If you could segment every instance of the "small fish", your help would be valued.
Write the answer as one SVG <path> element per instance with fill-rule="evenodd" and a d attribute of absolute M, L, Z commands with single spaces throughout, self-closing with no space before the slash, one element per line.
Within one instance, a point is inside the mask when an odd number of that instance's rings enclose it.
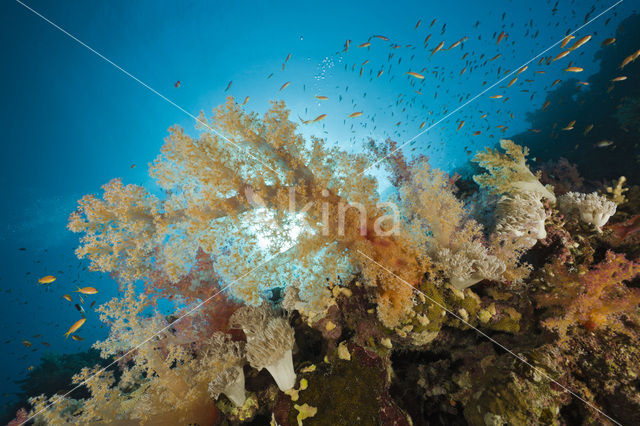
<path fill-rule="evenodd" d="M 246 96 L 242 104 L 243 106 L 246 105 L 250 98 L 249 96 Z"/>
<path fill-rule="evenodd" d="M 587 35 L 577 40 L 569 49 L 570 50 L 575 50 L 583 45 L 589 41 L 592 37 L 591 35 Z"/>
<path fill-rule="evenodd" d="M 481 134 L 481 131 L 475 131 L 473 134 L 473 136 L 477 136 Z"/>
<path fill-rule="evenodd" d="M 517 71 L 516 75 L 518 75 L 527 70 L 528 68 L 528 66 L 524 65 L 526 66 L 524 66 Z"/>
<path fill-rule="evenodd" d="M 498 36 L 496 45 L 497 44 L 499 44 L 505 37 L 509 37 L 508 36 L 503 30 Z"/>
<path fill-rule="evenodd" d="M 591 124 L 587 126 L 584 131 L 583 135 L 585 135 L 585 136 L 593 129 L 594 125 L 592 124 Z"/>
<path fill-rule="evenodd" d="M 181 85 L 181 81 L 179 80 L 175 82 L 174 85 L 175 88 L 179 88 Z"/>
<path fill-rule="evenodd" d="M 361 112 L 354 112 L 350 114 L 349 114 L 348 118 L 354 118 L 362 116 L 363 113 Z"/>
<path fill-rule="evenodd" d="M 459 124 L 457 128 L 457 132 L 458 131 L 464 126 L 465 122 L 463 119 Z"/>
<path fill-rule="evenodd" d="M 557 60 L 561 59 L 567 56 L 567 55 L 572 51 L 568 50 L 560 53 L 553 58 L 552 61 L 553 62 Z"/>
<path fill-rule="evenodd" d="M 385 41 L 389 41 L 389 38 L 382 35 L 375 35 L 372 37 L 378 38 Z"/>
<path fill-rule="evenodd" d="M 380 70 L 377 75 L 376 77 L 378 78 L 379 77 L 383 74 L 384 71 L 382 70 Z"/>
<path fill-rule="evenodd" d="M 620 66 L 620 69 L 623 69 L 625 66 L 634 61 L 634 57 L 633 55 L 629 55 L 629 56 L 625 58 L 622 62 Z"/>
<path fill-rule="evenodd" d="M 425 77 L 421 74 L 420 74 L 416 72 L 410 71 L 405 74 L 407 74 L 416 78 L 420 79 L 424 79 Z"/>
<path fill-rule="evenodd" d="M 544 110 L 549 106 L 551 102 L 550 101 L 546 101 L 543 106 L 542 109 L 543 110 Z"/>
<path fill-rule="evenodd" d="M 558 79 L 556 80 L 552 83 L 551 87 L 553 87 L 562 81 Z"/>
<path fill-rule="evenodd" d="M 92 301 L 91 305 L 90 303 L 90 308 L 94 308 L 93 307 L 96 303 L 95 299 L 94 301 Z"/>
<path fill-rule="evenodd" d="M 76 331 L 85 323 L 86 319 L 87 318 L 81 318 L 81 319 L 74 323 L 65 334 L 65 338 L 68 338 L 69 336 L 70 335 Z"/>
<path fill-rule="evenodd" d="M 131 164 L 130 168 L 133 169 L 136 167 L 136 164 Z"/>
<path fill-rule="evenodd" d="M 414 30 L 417 30 L 421 23 L 421 19 L 419 19 L 416 24 L 414 28 Z"/>
<path fill-rule="evenodd" d="M 348 51 L 351 41 L 352 40 L 347 39 L 344 46 L 344 50 L 342 51 L 346 52 Z"/>
<path fill-rule="evenodd" d="M 289 53 L 286 58 L 285 61 L 285 63 L 290 59 L 292 54 L 290 53 Z"/>
<path fill-rule="evenodd" d="M 50 343 L 43 341 L 42 344 L 46 347 L 50 347 Z"/>
<path fill-rule="evenodd" d="M 495 60 L 502 56 L 501 54 L 498 54 L 496 55 L 488 61 L 490 61 L 490 62 Z"/>
<path fill-rule="evenodd" d="M 433 50 L 431 54 L 431 56 L 437 52 L 441 50 L 444 45 L 445 42 L 443 41 L 441 41 Z"/>
<path fill-rule="evenodd" d="M 49 284 L 55 281 L 56 279 L 56 277 L 51 275 L 47 275 L 39 279 L 38 282 L 41 284 Z"/>
<path fill-rule="evenodd" d="M 421 129 L 425 126 L 426 122 L 424 121 L 420 124 L 419 129 Z"/>
<path fill-rule="evenodd" d="M 507 87 L 507 88 L 512 86 L 517 80 L 518 78 L 516 77 L 514 78 L 510 81 L 506 87 Z"/>
<path fill-rule="evenodd" d="M 30 371 L 31 371 L 35 368 L 34 367 L 32 364 L 31 366 L 29 366 L 27 370 Z"/>
<path fill-rule="evenodd" d="M 66 294 L 62 296 L 64 297 L 63 298 L 68 301 L 71 302 L 72 300 L 71 296 L 67 294 Z"/>
<path fill-rule="evenodd" d="M 492 99 L 499 99 L 503 97 L 503 95 L 493 95 L 489 97 Z"/>
<path fill-rule="evenodd" d="M 362 48 L 371 46 L 371 43 L 370 42 L 366 42 L 361 44 L 357 47 L 359 48 Z"/>
<path fill-rule="evenodd" d="M 32 346 L 32 343 L 31 342 L 27 340 L 23 340 L 22 343 L 24 346 L 28 348 Z"/>
<path fill-rule="evenodd" d="M 572 35 L 568 35 L 563 39 L 561 44 L 560 46 L 561 48 L 565 48 L 568 43 L 573 39 L 576 37 Z"/>
<path fill-rule="evenodd" d="M 311 121 L 312 122 L 318 122 L 326 118 L 327 116 L 327 114 L 321 114 Z"/>
<path fill-rule="evenodd" d="M 229 82 L 225 90 L 225 92 L 227 92 L 231 86 L 232 85 L 232 81 L 229 81 Z"/>
<path fill-rule="evenodd" d="M 614 82 L 623 81 L 627 79 L 627 77 L 625 76 L 619 76 L 614 78 L 610 81 Z"/>
<path fill-rule="evenodd" d="M 76 335 L 72 335 L 71 338 L 76 341 L 82 341 L 85 340 L 81 337 Z"/>
<path fill-rule="evenodd" d="M 481 115 L 481 117 L 479 118 L 483 119 L 487 117 L 489 115 L 485 113 L 486 114 Z"/>
<path fill-rule="evenodd" d="M 85 313 L 85 311 L 83 307 L 78 304 L 76 304 L 74 305 L 77 310 L 83 314 Z"/>
<path fill-rule="evenodd" d="M 616 42 L 616 38 L 606 38 L 601 44 L 601 46 L 607 46 Z"/>
<path fill-rule="evenodd" d="M 319 100 L 328 100 L 328 97 L 326 96 L 320 95 L 316 95 L 315 98 Z"/>
<path fill-rule="evenodd" d="M 583 70 L 583 68 L 574 66 L 572 66 L 567 68 L 563 71 L 568 72 L 573 72 L 577 73 L 578 72 L 582 72 Z"/>
<path fill-rule="evenodd" d="M 75 292 L 79 292 L 79 293 L 88 295 L 97 294 L 98 292 L 98 290 L 92 287 L 87 287 L 79 288 L 78 286 L 78 290 L 74 291 Z"/>
<path fill-rule="evenodd" d="M 613 141 L 609 140 L 603 140 L 595 144 L 596 147 L 601 148 L 607 147 L 613 145 L 614 143 Z"/>
<path fill-rule="evenodd" d="M 290 85 L 290 82 L 289 81 L 285 83 L 280 87 L 279 91 L 281 91 Z"/>
<path fill-rule="evenodd" d="M 573 130 L 576 120 L 574 120 L 570 122 L 566 127 L 565 127 L 561 129 L 565 131 L 572 130 Z"/>

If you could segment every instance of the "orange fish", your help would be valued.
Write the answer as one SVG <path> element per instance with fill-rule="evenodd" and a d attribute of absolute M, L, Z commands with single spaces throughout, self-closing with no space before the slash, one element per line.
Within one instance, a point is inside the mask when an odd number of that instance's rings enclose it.
<path fill-rule="evenodd" d="M 73 340 L 77 341 L 81 341 L 85 340 L 81 337 L 76 335 L 73 335 L 71 336 Z"/>
<path fill-rule="evenodd" d="M 55 281 L 57 277 L 50 275 L 46 276 L 45 276 L 39 279 L 38 282 L 41 284 L 49 284 Z"/>
<path fill-rule="evenodd" d="M 552 60 L 552 62 L 558 60 L 567 56 L 571 51 L 569 50 L 565 51 L 564 51 L 555 56 Z"/>
<path fill-rule="evenodd" d="M 464 126 L 465 122 L 463 119 L 458 126 L 457 128 L 457 132 L 458 131 Z"/>
<path fill-rule="evenodd" d="M 503 97 L 503 95 L 493 95 L 489 97 L 492 99 L 499 99 Z"/>
<path fill-rule="evenodd" d="M 351 40 L 347 39 L 344 46 L 344 52 L 347 52 L 351 42 Z"/>
<path fill-rule="evenodd" d="M 445 42 L 443 41 L 441 41 L 434 49 L 431 54 L 431 56 L 440 50 L 441 50 L 444 45 Z"/>
<path fill-rule="evenodd" d="M 497 44 L 499 44 L 505 37 L 509 37 L 508 36 L 503 30 L 498 36 L 496 45 Z"/>
<path fill-rule="evenodd" d="M 290 85 L 290 84 L 289 80 L 288 82 L 284 83 L 279 90 L 280 91 L 281 91 Z"/>
<path fill-rule="evenodd" d="M 65 334 L 65 338 L 68 338 L 69 336 L 70 335 L 76 331 L 85 323 L 86 319 L 87 318 L 82 318 L 73 324 Z"/>
<path fill-rule="evenodd" d="M 316 117 L 316 118 L 311 121 L 313 122 L 318 122 L 326 118 L 327 116 L 327 114 L 322 114 Z"/>
<path fill-rule="evenodd" d="M 573 39 L 576 37 L 572 35 L 568 35 L 570 36 L 567 36 L 563 39 L 561 44 L 560 46 L 561 48 L 565 48 L 568 43 Z"/>
<path fill-rule="evenodd" d="M 380 70 L 377 75 L 376 77 L 378 78 L 379 77 L 383 74 L 384 71 L 382 70 Z"/>
<path fill-rule="evenodd" d="M 544 110 L 549 106 L 551 102 L 550 101 L 546 101 L 543 106 L 542 109 L 543 110 Z"/>
<path fill-rule="evenodd" d="M 524 65 L 526 66 L 524 66 L 517 71 L 516 75 L 518 75 L 527 70 L 528 68 L 528 66 Z"/>
<path fill-rule="evenodd" d="M 349 114 L 348 118 L 354 118 L 359 117 L 364 113 L 360 112 L 354 112 L 350 114 Z"/>
<path fill-rule="evenodd" d="M 517 80 L 518 78 L 516 77 L 514 78 L 508 83 L 507 88 L 512 86 Z"/>
<path fill-rule="evenodd" d="M 79 288 L 78 286 L 78 290 L 73 292 L 79 292 L 79 293 L 88 295 L 97 294 L 98 292 L 98 290 L 92 287 L 87 287 Z"/>
<path fill-rule="evenodd" d="M 630 55 L 623 60 L 620 67 L 622 69 L 627 65 L 635 60 L 633 53 L 632 55 Z"/>
<path fill-rule="evenodd" d="M 490 61 L 492 61 L 499 58 L 500 56 L 501 58 L 501 54 L 498 54 L 494 56 L 494 57 L 489 60 Z"/>
<path fill-rule="evenodd" d="M 588 42 L 592 37 L 591 35 L 587 35 L 577 40 L 569 49 L 570 50 L 574 50 L 578 48 Z"/>
<path fill-rule="evenodd" d="M 382 35 L 375 35 L 372 37 L 378 38 L 385 41 L 389 41 L 389 38 L 386 37 Z"/>
<path fill-rule="evenodd" d="M 418 29 L 418 27 L 419 27 L 421 23 L 421 19 L 419 19 L 416 24 L 414 28 L 414 29 Z"/>
<path fill-rule="evenodd" d="M 419 129 L 421 129 L 425 126 L 426 122 L 425 123 L 424 121 L 420 124 Z"/>
<path fill-rule="evenodd" d="M 611 80 L 613 82 L 623 81 L 627 79 L 627 77 L 625 76 L 618 76 Z"/>
<path fill-rule="evenodd" d="M 615 43 L 616 39 L 614 38 L 606 38 L 601 44 L 601 46 L 606 46 Z"/>
<path fill-rule="evenodd" d="M 567 68 L 563 71 L 568 72 L 573 72 L 577 73 L 578 72 L 582 72 L 583 70 L 583 68 L 574 66 L 572 66 Z"/>
<path fill-rule="evenodd" d="M 67 294 L 66 294 L 62 296 L 64 297 L 63 298 L 68 301 L 71 302 L 72 300 L 71 296 Z"/>
<path fill-rule="evenodd" d="M 320 95 L 316 95 L 315 98 L 319 100 L 328 100 L 328 97 L 326 96 Z"/>
<path fill-rule="evenodd" d="M 179 80 L 175 82 L 174 85 L 175 88 L 179 88 L 181 85 L 181 81 Z"/>
<path fill-rule="evenodd" d="M 552 87 L 561 82 L 562 81 L 558 79 L 554 81 L 551 86 Z"/>
<path fill-rule="evenodd" d="M 291 57 L 291 53 L 289 53 L 285 60 L 286 63 Z"/>
<path fill-rule="evenodd" d="M 473 134 L 473 136 L 477 136 L 481 134 L 481 131 L 475 131 Z"/>
<path fill-rule="evenodd" d="M 405 73 L 416 78 L 420 79 L 424 79 L 425 77 L 423 75 L 416 72 L 409 71 L 409 72 Z"/>
<path fill-rule="evenodd" d="M 371 46 L 371 43 L 369 42 L 365 42 L 358 46 L 358 48 L 362 48 Z"/>

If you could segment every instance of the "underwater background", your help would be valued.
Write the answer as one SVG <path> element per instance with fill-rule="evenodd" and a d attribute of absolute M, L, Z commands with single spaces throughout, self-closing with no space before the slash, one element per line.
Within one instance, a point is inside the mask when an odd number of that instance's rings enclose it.
<path fill-rule="evenodd" d="M 470 158 L 486 147 L 497 147 L 501 138 L 529 148 L 529 165 L 532 171 L 542 170 L 541 182 L 569 191 L 606 193 L 624 175 L 628 188 L 640 183 L 640 66 L 635 59 L 621 69 L 621 63 L 640 48 L 640 3 L 633 1 L 480 1 L 434 2 L 169 1 L 51 2 L 34 0 L 22 2 L 6 1 L 0 5 L 0 28 L 2 44 L 2 128 L 0 238 L 0 291 L 4 313 L 0 336 L 2 423 L 10 422 L 29 397 L 72 389 L 71 377 L 85 367 L 107 363 L 91 345 L 108 337 L 109 330 L 94 309 L 125 291 L 108 273 L 89 270 L 90 260 L 76 258 L 79 236 L 67 230 L 69 217 L 84 194 L 98 194 L 101 186 L 115 178 L 141 186 L 160 198 L 166 191 L 149 174 L 149 166 L 159 154 L 171 126 L 180 125 L 187 134 L 196 135 L 194 116 L 201 111 L 207 116 L 231 95 L 242 108 L 262 115 L 270 109 L 270 100 L 283 100 L 302 137 L 316 136 L 352 155 L 369 152 L 371 142 L 395 141 L 409 161 L 426 155 L 432 167 L 460 177 L 457 191 L 466 195 L 477 190 L 471 178 L 481 170 Z M 382 200 L 397 194 L 392 174 L 377 162 L 372 170 Z M 554 60 L 566 35 L 582 26 L 571 43 L 589 34 L 593 38 L 567 56 Z M 63 335 L 81 316 L 87 319 L 74 340 Z M 161 301 L 157 311 L 170 316 L 176 305 Z M 88 285 L 98 290 L 98 294 L 80 294 L 74 291 Z M 637 259 L 637 247 L 624 249 L 628 259 Z M 55 275 L 56 281 L 41 285 L 39 278 Z M 422 423 L 413 416 L 414 424 L 439 424 L 437 419 Z M 630 207 L 624 221 L 639 213 Z M 135 284 L 142 293 L 142 279 Z"/>

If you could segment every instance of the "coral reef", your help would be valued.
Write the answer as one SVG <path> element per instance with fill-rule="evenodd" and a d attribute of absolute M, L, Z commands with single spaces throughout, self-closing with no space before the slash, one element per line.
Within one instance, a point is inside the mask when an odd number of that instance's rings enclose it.
<path fill-rule="evenodd" d="M 556 165 L 565 175 L 534 174 L 526 163 L 527 149 L 507 139 L 476 154 L 474 160 L 483 171 L 465 180 L 433 168 L 425 156 L 406 160 L 393 141 L 369 144 L 372 154 L 383 156 L 396 191 L 382 204 L 368 170 L 372 158 L 330 147 L 321 138 L 303 139 L 284 104 L 276 101 L 262 117 L 245 111 L 231 98 L 209 118 L 200 118 L 226 138 L 204 130 L 196 139 L 174 126 L 150 172 L 165 194 L 157 197 L 142 187 L 115 180 L 104 186 L 102 196 L 84 196 L 69 221 L 69 229 L 81 234 L 77 256 L 89 259 L 92 269 L 113 274 L 123 293 L 97 308 L 101 320 L 109 327 L 109 336 L 93 345 L 104 359 L 118 361 L 106 371 L 100 363 L 81 369 L 72 379 L 81 392 L 61 397 L 47 389 L 31 389 L 30 410 L 17 412 L 16 422 L 34 415 L 36 424 L 274 424 L 283 425 L 555 424 L 637 422 L 639 403 L 634 369 L 640 355 L 637 231 L 640 227 L 640 189 L 613 184 L 607 199 L 605 182 L 592 194 L 580 193 L 586 184 L 567 161 Z M 168 303 L 176 309 L 171 316 L 162 315 L 160 307 Z M 257 169 L 249 152 L 258 153 L 263 168 Z M 557 197 L 549 182 L 561 188 Z"/>

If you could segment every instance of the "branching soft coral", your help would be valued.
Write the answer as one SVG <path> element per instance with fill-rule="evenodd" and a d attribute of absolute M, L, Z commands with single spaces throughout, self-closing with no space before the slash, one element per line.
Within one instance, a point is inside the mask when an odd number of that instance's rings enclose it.
<path fill-rule="evenodd" d="M 474 180 L 482 187 L 488 188 L 493 193 L 499 195 L 521 193 L 532 193 L 537 195 L 539 199 L 545 198 L 554 204 L 556 200 L 551 188 L 543 186 L 539 181 L 539 177 L 532 173 L 526 163 L 526 157 L 528 153 L 528 148 L 524 148 L 509 140 L 500 140 L 500 146 L 505 150 L 505 154 L 487 147 L 484 152 L 478 152 L 472 160 L 488 171 L 488 173 L 474 176 Z"/>
<path fill-rule="evenodd" d="M 624 255 L 609 251 L 603 261 L 590 270 L 581 266 L 576 270 L 569 270 L 566 265 L 558 261 L 546 266 L 546 280 L 550 287 L 536 297 L 539 307 L 548 308 L 551 317 L 542 322 L 545 326 L 556 331 L 562 338 L 566 337 L 573 327 L 580 326 L 590 330 L 607 327 L 625 331 L 625 326 L 621 316 L 625 315 L 629 320 L 638 321 L 638 305 L 640 301 L 640 289 L 628 287 L 625 283 L 640 275 L 640 264 L 626 259 Z"/>

